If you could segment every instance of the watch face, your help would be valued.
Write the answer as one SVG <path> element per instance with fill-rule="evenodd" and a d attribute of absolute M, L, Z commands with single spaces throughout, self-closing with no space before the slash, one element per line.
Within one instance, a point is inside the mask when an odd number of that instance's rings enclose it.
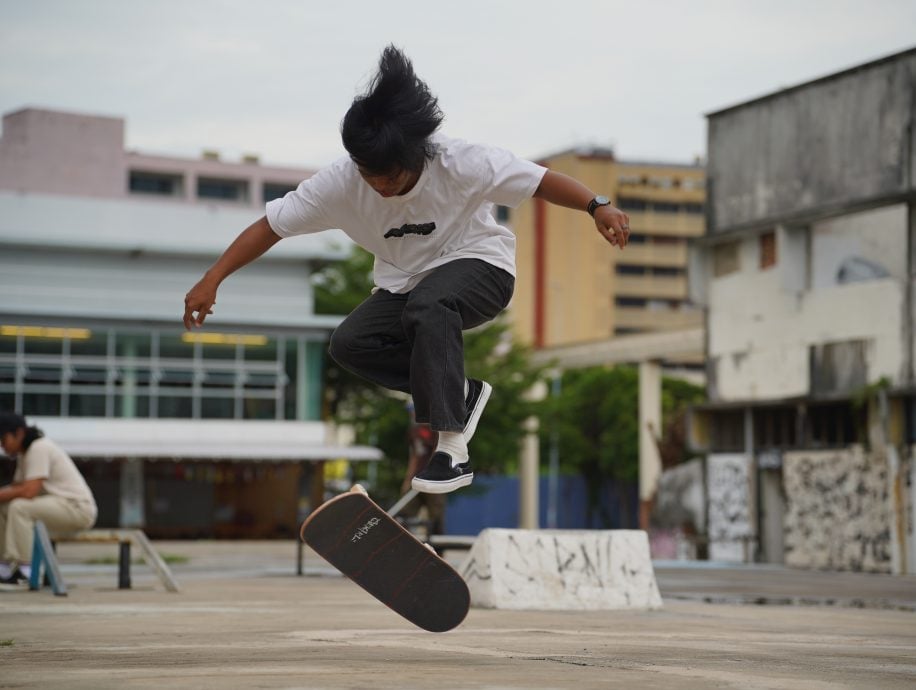
<path fill-rule="evenodd" d="M 609 197 L 604 196 L 596 196 L 594 200 L 596 206 L 606 205 L 610 203 Z"/>

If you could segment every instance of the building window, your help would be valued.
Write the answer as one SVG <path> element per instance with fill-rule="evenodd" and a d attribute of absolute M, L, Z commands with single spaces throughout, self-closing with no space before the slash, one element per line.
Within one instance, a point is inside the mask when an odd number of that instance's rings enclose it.
<path fill-rule="evenodd" d="M 639 233 L 631 233 L 628 239 L 628 244 L 646 244 L 648 240 L 647 235 Z"/>
<path fill-rule="evenodd" d="M 653 187 L 664 189 L 670 189 L 673 185 L 672 178 L 665 176 L 654 176 L 649 178 L 649 185 Z"/>
<path fill-rule="evenodd" d="M 675 267 L 652 267 L 651 272 L 653 276 L 676 277 L 684 275 L 685 271 L 683 268 Z"/>
<path fill-rule="evenodd" d="M 266 203 L 272 200 L 283 197 L 288 193 L 296 189 L 298 185 L 285 183 L 264 183 L 262 191 L 263 202 Z"/>
<path fill-rule="evenodd" d="M 298 351 L 321 350 L 317 343 L 301 337 L 285 338 L 261 334 L 149 332 L 5 325 L 0 326 L 0 404 L 28 415 L 151 417 L 291 419 L 313 418 L 319 410 L 314 402 L 320 382 L 320 370 L 313 363 L 300 373 Z"/>
<path fill-rule="evenodd" d="M 241 180 L 223 179 L 202 177 L 197 179 L 197 197 L 204 199 L 212 199 L 244 202 L 248 200 L 248 185 L 247 181 Z"/>
<path fill-rule="evenodd" d="M 740 269 L 740 243 L 735 241 L 721 243 L 713 247 L 713 271 L 714 277 L 721 277 L 736 272 Z"/>
<path fill-rule="evenodd" d="M 759 238 L 760 269 L 766 269 L 775 265 L 777 261 L 776 235 L 774 231 L 762 233 Z"/>
<path fill-rule="evenodd" d="M 745 449 L 744 428 L 744 410 L 713 410 L 710 415 L 710 451 L 715 452 L 740 452 Z"/>
<path fill-rule="evenodd" d="M 130 193 L 179 197 L 183 195 L 183 177 L 179 174 L 174 174 L 138 171 L 131 170 L 129 174 L 128 186 Z"/>
<path fill-rule="evenodd" d="M 630 308 L 645 308 L 647 305 L 647 301 L 645 298 L 625 297 L 615 297 L 615 305 L 619 307 Z"/>
<path fill-rule="evenodd" d="M 644 266 L 640 266 L 624 264 L 617 264 L 615 268 L 617 275 L 645 275 L 648 269 Z"/>
<path fill-rule="evenodd" d="M 806 436 L 805 443 L 806 447 L 819 449 L 844 448 L 852 444 L 862 442 L 866 425 L 867 412 L 864 407 L 854 408 L 849 402 L 813 405 L 808 408 L 805 429 Z"/>
<path fill-rule="evenodd" d="M 786 450 L 799 447 L 799 440 L 797 436 L 797 416 L 796 409 L 792 407 L 766 407 L 753 410 L 752 414 L 754 433 L 754 448 L 762 451 L 769 450 Z"/>
<path fill-rule="evenodd" d="M 651 210 L 660 213 L 678 213 L 681 209 L 680 204 L 671 202 L 653 202 L 651 205 Z"/>
<path fill-rule="evenodd" d="M 690 214 L 702 214 L 704 211 L 704 207 L 702 203 L 688 203 L 683 204 L 683 210 Z"/>
<path fill-rule="evenodd" d="M 647 208 L 647 203 L 645 200 L 628 197 L 619 197 L 617 201 L 617 205 L 621 210 L 638 211 L 645 211 Z"/>

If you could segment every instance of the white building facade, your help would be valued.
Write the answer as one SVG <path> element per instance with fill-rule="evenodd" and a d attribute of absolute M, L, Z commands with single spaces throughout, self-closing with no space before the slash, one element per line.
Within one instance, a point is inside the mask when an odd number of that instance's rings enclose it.
<path fill-rule="evenodd" d="M 283 422 L 277 427 L 254 423 L 230 457 L 215 445 L 209 463 L 233 462 L 221 475 L 247 477 L 238 463 L 267 461 L 276 472 L 276 463 L 287 461 L 298 493 L 304 471 L 299 462 L 343 457 L 372 459 L 376 451 L 338 446 L 332 428 L 321 423 L 322 367 L 326 338 L 342 317 L 314 314 L 311 275 L 322 263 L 346 257 L 351 242 L 338 231 L 284 241 L 222 284 L 215 311 L 203 328 L 187 334 L 181 322 L 184 295 L 239 232 L 263 214 L 263 203 L 289 191 L 311 174 L 310 170 L 264 166 L 253 156 L 232 164 L 209 152 L 197 160 L 138 154 L 124 150 L 124 120 L 27 108 L 4 116 L 0 148 L 0 407 L 41 419 L 64 435 L 79 426 L 54 422 L 84 417 L 100 441 L 95 449 L 80 435 L 82 467 L 91 483 L 96 472 L 101 493 L 106 480 L 120 487 L 102 509 L 102 522 L 155 526 L 149 483 L 150 466 L 166 458 L 187 463 L 208 461 L 206 449 L 183 454 L 174 449 L 195 444 L 195 427 L 208 440 L 207 427 L 233 421 Z M 171 449 L 158 455 L 154 444 L 138 448 L 136 456 L 122 445 L 114 455 L 105 450 L 106 422 L 131 419 L 143 424 L 145 438 L 168 433 Z M 274 435 L 284 428 L 290 434 L 297 423 L 311 430 L 295 437 L 310 440 L 276 455 Z M 92 464 L 92 458 L 126 462 Z M 193 425 L 174 424 L 175 420 L 195 420 Z M 119 466 L 119 475 L 100 467 Z"/>
<path fill-rule="evenodd" d="M 692 298 L 706 307 L 708 404 L 695 412 L 692 428 L 694 444 L 708 451 L 707 470 L 709 553 L 711 559 L 781 562 L 801 567 L 897 572 L 916 572 L 916 544 L 913 533 L 914 360 L 914 294 L 916 219 L 916 113 L 916 50 L 910 50 L 709 115 L 707 234 L 692 246 Z"/>

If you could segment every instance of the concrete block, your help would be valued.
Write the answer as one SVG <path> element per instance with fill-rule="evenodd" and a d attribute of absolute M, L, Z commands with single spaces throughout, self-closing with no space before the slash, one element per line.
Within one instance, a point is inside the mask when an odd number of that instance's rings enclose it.
<path fill-rule="evenodd" d="M 636 530 L 546 530 L 486 529 L 480 533 L 460 570 L 470 590 L 472 605 L 485 608 L 533 610 L 659 609 L 662 604 L 651 561 L 647 533 Z"/>

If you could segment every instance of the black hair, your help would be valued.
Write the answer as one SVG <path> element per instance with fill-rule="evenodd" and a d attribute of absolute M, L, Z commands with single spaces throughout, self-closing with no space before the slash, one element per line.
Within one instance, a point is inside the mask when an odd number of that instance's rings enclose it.
<path fill-rule="evenodd" d="M 0 434 L 15 432 L 22 427 L 26 432 L 22 444 L 22 452 L 26 451 L 33 442 L 44 435 L 40 429 L 34 426 L 29 426 L 23 416 L 13 412 L 5 412 L 0 412 Z"/>
<path fill-rule="evenodd" d="M 378 70 L 365 93 L 355 98 L 341 123 L 341 133 L 344 146 L 353 160 L 365 170 L 379 175 L 399 170 L 420 172 L 435 154 L 436 146 L 428 139 L 439 127 L 444 117 L 438 105 L 438 100 L 429 90 L 426 84 L 416 76 L 411 62 L 404 53 L 390 44 L 384 50 L 380 58 Z"/>

